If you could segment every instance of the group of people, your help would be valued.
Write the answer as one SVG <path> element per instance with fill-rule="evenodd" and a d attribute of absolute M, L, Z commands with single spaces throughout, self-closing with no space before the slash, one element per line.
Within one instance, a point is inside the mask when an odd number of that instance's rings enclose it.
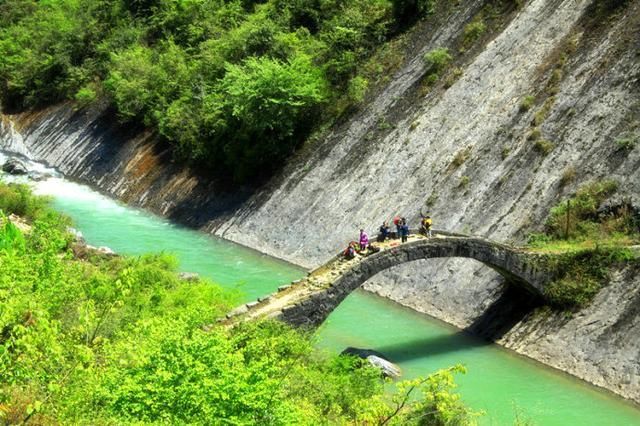
<path fill-rule="evenodd" d="M 396 230 L 395 235 L 393 235 L 387 222 L 383 222 L 379 229 L 379 233 L 377 239 L 378 242 L 383 242 L 390 238 L 400 238 L 402 243 L 407 241 L 409 234 L 409 229 L 406 218 L 397 216 L 393 220 Z M 351 241 L 343 253 L 344 257 L 348 259 L 353 259 L 357 253 L 364 254 L 368 251 L 374 253 L 380 250 L 377 246 L 370 244 L 368 234 L 361 228 L 359 242 Z M 430 216 L 421 214 L 420 233 L 428 237 L 432 237 L 432 220 Z"/>
<path fill-rule="evenodd" d="M 349 259 L 353 259 L 356 255 L 358 253 L 362 254 L 379 252 L 380 248 L 370 243 L 368 236 L 364 229 L 360 229 L 360 234 L 359 243 L 354 242 L 356 241 L 351 241 L 348 246 L 345 250 L 343 254 L 345 258 Z"/>

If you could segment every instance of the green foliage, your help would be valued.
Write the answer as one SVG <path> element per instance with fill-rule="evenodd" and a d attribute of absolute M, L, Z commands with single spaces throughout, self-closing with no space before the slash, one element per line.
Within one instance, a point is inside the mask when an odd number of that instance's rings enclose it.
<path fill-rule="evenodd" d="M 37 2 L 30 0 L 11 0 L 0 5 L 0 97 L 4 107 L 27 108 L 69 98 L 86 107 L 101 98 L 111 101 L 122 121 L 136 121 L 156 130 L 174 146 L 178 157 L 214 174 L 224 176 L 233 175 L 239 182 L 255 179 L 273 172 L 293 150 L 307 138 L 312 131 L 363 101 L 369 81 L 378 81 L 388 68 L 399 63 L 398 49 L 386 49 L 386 53 L 375 55 L 377 48 L 392 36 L 409 20 L 430 12 L 432 0 L 358 0 L 349 2 L 330 0 L 207 1 L 199 0 L 68 0 Z M 386 64 L 367 63 L 374 56 Z"/>
<path fill-rule="evenodd" d="M 309 127 L 315 108 L 326 99 L 325 85 L 320 71 L 312 65 L 311 58 L 305 55 L 300 55 L 285 63 L 275 60 L 250 58 L 241 66 L 229 65 L 221 87 L 228 116 L 227 121 L 235 135 L 235 142 L 224 145 L 223 149 L 233 170 L 241 180 L 253 171 L 245 166 L 273 169 L 272 161 L 287 156 L 301 139 L 300 132 Z M 270 134 L 270 138 L 256 142 L 264 134 Z"/>
<path fill-rule="evenodd" d="M 589 304 L 602 287 L 606 285 L 610 268 L 619 262 L 634 260 L 634 255 L 629 249 L 612 246 L 596 246 L 595 249 L 581 250 L 564 254 L 557 261 L 560 274 L 559 278 L 547 285 L 544 290 L 544 294 L 548 301 L 560 308 L 569 309 L 582 308 Z"/>
<path fill-rule="evenodd" d="M 471 154 L 471 147 L 467 147 L 462 149 L 457 152 L 456 153 L 453 158 L 450 167 L 454 168 L 458 168 L 459 167 L 463 164 L 470 158 Z"/>
<path fill-rule="evenodd" d="M 432 12 L 435 5 L 435 0 L 392 0 L 393 6 L 393 14 L 398 25 L 405 26 Z"/>
<path fill-rule="evenodd" d="M 511 152 L 511 148 L 505 146 L 501 151 L 501 159 L 504 160 L 508 157 Z"/>
<path fill-rule="evenodd" d="M 550 215 L 546 223 L 547 233 L 555 238 L 562 238 L 566 237 L 573 238 L 587 237 L 593 230 L 593 225 L 599 222 L 597 214 L 597 210 L 601 203 L 617 191 L 617 182 L 610 180 L 592 182 L 579 188 L 574 197 L 568 202 L 562 202 L 551 209 Z M 567 216 L 569 224 L 568 235 L 566 235 Z"/>
<path fill-rule="evenodd" d="M 16 251 L 20 253 L 24 252 L 26 244 L 24 237 L 21 232 L 8 218 L 0 216 L 0 223 L 4 223 L 0 229 L 0 251 L 11 252 Z"/>
<path fill-rule="evenodd" d="M 574 181 L 576 177 L 576 169 L 572 166 L 567 166 L 569 167 L 565 168 L 560 179 L 559 183 L 560 187 L 563 187 L 568 185 Z"/>
<path fill-rule="evenodd" d="M 448 66 L 452 60 L 452 58 L 447 48 L 437 48 L 425 54 L 424 59 L 426 68 L 425 71 L 425 75 L 428 82 L 432 84 L 436 82 L 442 73 Z"/>
<path fill-rule="evenodd" d="M 534 144 L 534 149 L 539 153 L 544 156 L 546 156 L 554 149 L 554 145 L 552 142 L 545 139 L 538 139 Z"/>
<path fill-rule="evenodd" d="M 537 141 L 542 135 L 542 134 L 539 128 L 535 127 L 529 132 L 528 136 L 527 134 L 527 139 L 533 141 Z"/>
<path fill-rule="evenodd" d="M 532 234 L 529 239 L 529 245 L 538 250 L 555 253 L 553 266 L 558 272 L 558 277 L 545 288 L 545 297 L 555 306 L 565 309 L 580 308 L 586 306 L 607 282 L 610 269 L 618 263 L 636 261 L 635 255 L 626 247 L 638 242 L 640 238 L 640 224 L 637 216 L 629 205 L 623 204 L 605 215 L 598 213 L 598 209 L 603 202 L 616 192 L 617 184 L 614 180 L 597 181 L 581 187 L 571 199 L 552 208 L 543 234 Z"/>
<path fill-rule="evenodd" d="M 57 216 L 49 207 L 49 201 L 47 198 L 34 196 L 27 185 L 21 184 L 6 184 L 0 180 L 0 210 L 7 214 L 15 214 L 31 221 L 43 218 L 49 216 Z"/>
<path fill-rule="evenodd" d="M 331 356 L 315 351 L 311 337 L 278 322 L 245 323 L 231 329 L 210 325 L 237 303 L 237 296 L 208 281 L 184 282 L 176 274 L 177 260 L 165 254 L 108 258 L 90 254 L 85 260 L 75 260 L 68 249 L 69 241 L 62 220 L 47 212 L 46 200 L 38 200 L 20 186 L 1 186 L 4 198 L 26 199 L 36 219 L 25 234 L 4 218 L 0 220 L 0 358 L 0 422 L 8 424 L 322 424 L 372 424 L 423 425 L 425 415 L 431 424 L 466 424 L 475 415 L 467 410 L 454 390 L 453 373 L 463 371 L 460 367 L 435 373 L 429 377 L 399 384 L 396 393 L 387 397 L 380 372 L 361 359 Z M 414 399 L 413 389 L 422 394 Z"/>
<path fill-rule="evenodd" d="M 95 89 L 89 86 L 85 86 L 78 90 L 74 97 L 75 100 L 81 107 L 91 105 L 97 98 L 97 94 Z"/>
<path fill-rule="evenodd" d="M 531 109 L 533 106 L 535 102 L 535 96 L 531 95 L 527 95 L 521 100 L 519 108 L 521 112 L 525 112 Z"/>
<path fill-rule="evenodd" d="M 486 32 L 486 25 L 481 19 L 477 19 L 470 23 L 465 26 L 463 30 L 462 45 L 465 49 L 469 47 L 474 43 Z"/>
<path fill-rule="evenodd" d="M 536 113 L 534 116 L 532 123 L 533 126 L 540 126 L 545 121 L 549 114 L 555 102 L 555 97 L 551 95 L 545 102 L 542 106 Z"/>
<path fill-rule="evenodd" d="M 470 182 L 470 177 L 465 175 L 460 178 L 460 179 L 458 187 L 462 189 L 463 189 L 467 188 Z"/>
<path fill-rule="evenodd" d="M 615 142 L 619 150 L 626 152 L 633 150 L 640 141 L 640 134 L 636 133 L 630 133 L 619 136 Z"/>
<path fill-rule="evenodd" d="M 367 91 L 368 85 L 368 80 L 361 76 L 356 76 L 349 81 L 348 92 L 348 96 L 351 102 L 355 105 L 361 104 L 364 100 Z"/>

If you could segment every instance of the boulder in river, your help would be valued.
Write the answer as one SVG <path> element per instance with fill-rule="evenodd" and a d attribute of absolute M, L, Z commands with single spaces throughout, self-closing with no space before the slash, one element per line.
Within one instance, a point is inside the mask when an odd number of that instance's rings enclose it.
<path fill-rule="evenodd" d="M 384 355 L 377 351 L 369 349 L 363 349 L 351 347 L 348 347 L 340 353 L 343 355 L 347 355 L 356 356 L 360 358 L 365 359 L 373 366 L 381 370 L 382 374 L 388 377 L 397 378 L 401 376 L 402 374 L 401 368 L 388 360 Z"/>
<path fill-rule="evenodd" d="M 96 251 L 101 254 L 108 256 L 116 256 L 117 254 L 111 248 L 104 246 L 100 246 L 102 247 L 98 247 Z"/>
<path fill-rule="evenodd" d="M 194 282 L 199 280 L 200 278 L 199 274 L 191 272 L 181 272 L 177 275 L 181 280 L 189 282 Z"/>
<path fill-rule="evenodd" d="M 37 182 L 43 181 L 53 177 L 53 174 L 49 173 L 31 172 L 30 172 L 28 176 L 30 180 Z"/>
<path fill-rule="evenodd" d="M 3 164 L 2 169 L 5 172 L 14 175 L 24 175 L 28 173 L 27 167 L 21 160 L 14 158 L 9 159 Z"/>
<path fill-rule="evenodd" d="M 86 242 L 82 233 L 82 232 L 72 227 L 67 227 L 67 231 L 73 236 L 74 240 L 74 242 L 79 243 L 84 243 Z"/>

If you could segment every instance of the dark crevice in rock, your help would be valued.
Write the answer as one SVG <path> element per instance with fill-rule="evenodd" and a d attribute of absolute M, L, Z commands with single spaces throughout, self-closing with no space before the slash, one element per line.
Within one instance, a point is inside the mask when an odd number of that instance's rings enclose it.
<path fill-rule="evenodd" d="M 541 298 L 517 286 L 506 284 L 503 293 L 485 310 L 486 311 L 465 329 L 469 333 L 481 337 L 490 341 L 495 341 L 500 339 L 516 325 L 523 321 L 525 317 L 538 307 L 543 305 Z"/>

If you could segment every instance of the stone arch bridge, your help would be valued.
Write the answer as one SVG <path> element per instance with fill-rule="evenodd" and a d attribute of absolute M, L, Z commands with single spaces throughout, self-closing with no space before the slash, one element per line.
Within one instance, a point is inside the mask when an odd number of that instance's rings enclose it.
<path fill-rule="evenodd" d="M 455 234 L 436 233 L 431 239 L 414 234 L 405 244 L 399 244 L 397 239 L 378 244 L 380 251 L 366 256 L 357 255 L 355 259 L 347 260 L 340 253 L 325 264 L 310 272 L 305 278 L 279 288 L 277 292 L 241 306 L 229 313 L 222 323 L 231 324 L 240 321 L 264 318 L 277 318 L 295 326 L 315 327 L 321 324 L 336 307 L 353 291 L 374 275 L 393 266 L 421 259 L 456 257 L 475 259 L 494 269 L 510 283 L 521 287 L 536 295 L 543 295 L 545 285 L 554 279 L 555 274 L 548 261 L 549 256 L 482 238 Z"/>

